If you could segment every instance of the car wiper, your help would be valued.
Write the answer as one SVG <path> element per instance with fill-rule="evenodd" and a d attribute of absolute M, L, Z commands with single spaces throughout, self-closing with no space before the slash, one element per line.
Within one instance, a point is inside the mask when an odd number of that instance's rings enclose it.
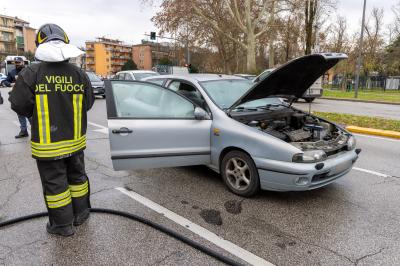
<path fill-rule="evenodd" d="M 288 105 L 284 104 L 267 104 L 267 105 L 255 107 L 258 109 L 264 109 L 268 110 L 272 107 L 277 107 L 281 106 L 288 107 Z"/>
<path fill-rule="evenodd" d="M 257 111 L 257 108 L 253 108 L 241 107 L 237 107 L 232 110 L 237 111 L 242 111 L 246 110 L 251 111 Z"/>

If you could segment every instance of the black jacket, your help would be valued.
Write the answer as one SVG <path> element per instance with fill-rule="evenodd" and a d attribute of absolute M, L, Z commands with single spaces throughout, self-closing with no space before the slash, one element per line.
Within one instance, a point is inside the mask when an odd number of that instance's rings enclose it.
<path fill-rule="evenodd" d="M 12 70 L 8 72 L 7 78 L 5 79 L 4 84 L 5 86 L 9 87 L 12 85 L 10 84 L 16 81 L 17 74 L 18 75 L 23 69 L 24 68 L 20 69 L 17 69 L 16 68 L 12 69 Z"/>
<path fill-rule="evenodd" d="M 25 68 L 19 74 L 14 87 L 10 94 L 11 108 L 20 115 L 28 117 L 32 117 L 32 135 L 31 139 L 32 155 L 34 158 L 42 160 L 50 160 L 68 157 L 85 149 L 86 145 L 87 112 L 92 106 L 94 102 L 94 96 L 90 81 L 86 74 L 82 70 L 67 62 L 53 63 L 42 62 Z"/>

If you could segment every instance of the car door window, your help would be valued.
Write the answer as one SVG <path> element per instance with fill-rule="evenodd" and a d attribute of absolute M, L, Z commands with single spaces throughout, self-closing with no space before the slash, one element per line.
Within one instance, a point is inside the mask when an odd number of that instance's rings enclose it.
<path fill-rule="evenodd" d="M 115 81 L 112 84 L 112 88 L 116 109 L 116 113 L 119 118 L 132 118 L 143 119 L 147 118 L 160 119 L 194 119 L 194 105 L 189 101 L 177 94 L 171 91 L 159 86 L 147 83 L 131 83 Z"/>

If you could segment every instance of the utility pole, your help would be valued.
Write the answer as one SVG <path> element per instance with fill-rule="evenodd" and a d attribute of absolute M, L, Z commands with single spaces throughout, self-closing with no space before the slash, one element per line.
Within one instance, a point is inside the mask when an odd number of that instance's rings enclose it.
<path fill-rule="evenodd" d="M 363 12 L 362 19 L 361 33 L 358 50 L 358 55 L 356 69 L 355 85 L 354 90 L 355 88 L 355 93 L 354 97 L 356 98 L 358 97 L 359 81 L 360 76 L 360 72 L 362 61 L 363 41 L 364 32 L 365 24 L 365 18 L 366 4 L 366 0 L 364 0 Z"/>

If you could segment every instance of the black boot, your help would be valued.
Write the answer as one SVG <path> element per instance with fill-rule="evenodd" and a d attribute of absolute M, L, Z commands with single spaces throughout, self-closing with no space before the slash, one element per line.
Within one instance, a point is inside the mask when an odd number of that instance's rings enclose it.
<path fill-rule="evenodd" d="M 26 131 L 20 131 L 18 135 L 15 136 L 16 139 L 27 137 L 29 136 L 28 132 Z"/>
<path fill-rule="evenodd" d="M 62 236 L 66 237 L 74 235 L 74 233 L 75 233 L 73 228 L 72 225 L 62 226 L 53 226 L 48 222 L 46 226 L 47 231 L 48 233 Z"/>
<path fill-rule="evenodd" d="M 86 210 L 80 214 L 75 217 L 74 220 L 73 225 L 75 226 L 79 226 L 83 224 L 88 219 L 90 215 L 90 212 L 88 208 L 87 210 Z"/>

